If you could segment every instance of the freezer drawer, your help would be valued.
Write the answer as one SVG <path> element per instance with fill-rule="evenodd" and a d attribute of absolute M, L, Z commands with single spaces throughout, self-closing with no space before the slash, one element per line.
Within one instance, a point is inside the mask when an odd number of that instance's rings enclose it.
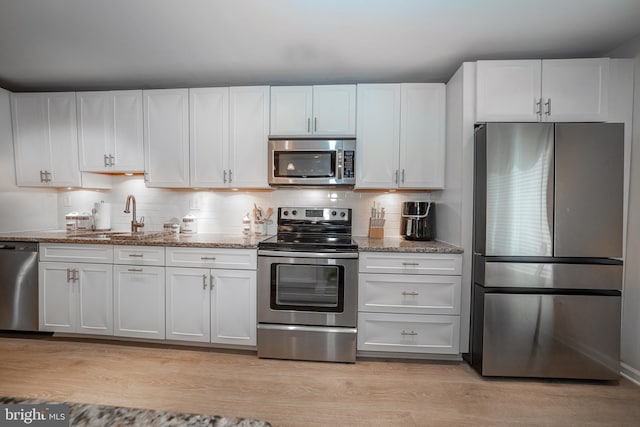
<path fill-rule="evenodd" d="M 485 287 L 522 288 L 587 289 L 592 290 L 622 290 L 623 264 L 587 264 L 553 263 L 483 262 L 483 257 L 475 256 L 474 282 Z"/>
<path fill-rule="evenodd" d="M 484 293 L 480 290 L 479 295 L 484 294 L 483 333 L 481 374 L 487 376 L 503 376 L 614 380 L 619 379 L 620 319 L 621 296 L 589 295 Z"/>

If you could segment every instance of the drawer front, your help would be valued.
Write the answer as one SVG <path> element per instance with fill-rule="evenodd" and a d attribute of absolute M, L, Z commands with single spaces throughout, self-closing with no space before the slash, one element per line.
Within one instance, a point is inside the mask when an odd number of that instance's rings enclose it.
<path fill-rule="evenodd" d="M 216 268 L 232 269 L 253 270 L 257 270 L 257 250 L 253 249 L 228 249 L 168 247 L 166 250 L 166 266 L 183 267 L 193 267 Z"/>
<path fill-rule="evenodd" d="M 357 349 L 367 351 L 406 352 L 412 353 L 459 354 L 459 335 L 460 323 L 459 316 L 433 315 L 412 315 L 377 313 L 359 313 L 358 320 L 358 342 Z"/>
<path fill-rule="evenodd" d="M 361 252 L 359 256 L 359 271 L 362 273 L 385 273 L 418 274 L 457 275 L 461 275 L 462 259 L 461 254 L 436 254 L 414 253 L 368 252 Z"/>
<path fill-rule="evenodd" d="M 135 265 L 164 266 L 165 260 L 165 251 L 164 247 L 140 246 L 116 245 L 114 248 L 114 264 Z"/>
<path fill-rule="evenodd" d="M 113 245 L 77 244 L 40 243 L 39 252 L 40 261 L 67 262 L 79 262 L 102 263 L 113 263 Z"/>
<path fill-rule="evenodd" d="M 359 311 L 375 312 L 425 314 L 439 314 L 456 315 L 460 314 L 460 298 L 461 276 L 415 275 L 389 274 L 360 274 L 358 299 L 359 303 Z"/>

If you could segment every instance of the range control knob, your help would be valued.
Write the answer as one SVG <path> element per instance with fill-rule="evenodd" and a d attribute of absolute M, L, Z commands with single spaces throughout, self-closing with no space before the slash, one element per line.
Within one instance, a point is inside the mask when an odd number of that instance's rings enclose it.
<path fill-rule="evenodd" d="M 332 217 L 333 216 L 336 216 L 337 214 L 337 213 L 335 210 L 331 212 Z"/>
<path fill-rule="evenodd" d="M 283 213 L 283 216 L 288 216 L 289 214 L 289 213 L 286 209 Z"/>
<path fill-rule="evenodd" d="M 297 210 L 292 210 L 292 215 L 295 216 L 297 215 Z"/>
<path fill-rule="evenodd" d="M 340 216 L 344 218 L 346 215 L 346 213 L 345 212 L 341 212 L 340 215 Z"/>

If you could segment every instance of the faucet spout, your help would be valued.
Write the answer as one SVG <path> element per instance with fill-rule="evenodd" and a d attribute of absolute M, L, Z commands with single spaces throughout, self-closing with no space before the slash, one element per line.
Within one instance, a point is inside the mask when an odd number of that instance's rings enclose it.
<path fill-rule="evenodd" d="M 136 218 L 136 200 L 134 196 L 130 194 L 127 197 L 124 212 L 125 213 L 132 213 L 131 230 L 133 232 L 137 232 L 139 228 L 144 227 L 144 217 L 141 217 L 139 221 Z M 130 211 L 131 205 L 132 205 L 133 212 Z"/>

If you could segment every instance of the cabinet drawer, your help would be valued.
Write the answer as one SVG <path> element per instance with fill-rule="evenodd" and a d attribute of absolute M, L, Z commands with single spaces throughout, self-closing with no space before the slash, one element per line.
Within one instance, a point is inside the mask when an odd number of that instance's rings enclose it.
<path fill-rule="evenodd" d="M 217 268 L 232 269 L 257 270 L 257 251 L 254 249 L 228 249 L 206 248 L 192 248 L 168 247 L 166 250 L 166 266 L 179 267 L 194 267 Z"/>
<path fill-rule="evenodd" d="M 388 274 L 359 274 L 359 311 L 397 313 L 430 314 L 441 314 L 456 315 L 460 313 L 460 296 L 461 280 L 460 276 L 418 275 Z"/>
<path fill-rule="evenodd" d="M 359 256 L 359 269 L 360 273 L 385 273 L 418 274 L 461 275 L 462 257 L 460 254 L 436 254 L 414 253 L 367 252 L 361 252 Z"/>
<path fill-rule="evenodd" d="M 115 245 L 114 248 L 114 264 L 137 265 L 163 266 L 165 261 L 165 251 L 164 247 Z"/>
<path fill-rule="evenodd" d="M 113 245 L 88 244 L 84 245 L 72 244 L 41 243 L 39 247 L 39 253 L 40 261 L 69 262 L 111 263 L 113 263 Z"/>
<path fill-rule="evenodd" d="M 377 313 L 359 313 L 358 320 L 358 350 L 421 353 L 448 354 L 459 354 L 459 333 L 460 321 L 458 316 L 434 315 L 412 315 Z"/>

